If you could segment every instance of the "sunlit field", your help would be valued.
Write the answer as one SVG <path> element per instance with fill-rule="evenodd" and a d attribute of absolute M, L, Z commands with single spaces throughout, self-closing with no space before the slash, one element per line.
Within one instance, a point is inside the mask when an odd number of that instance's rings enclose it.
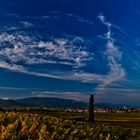
<path fill-rule="evenodd" d="M 96 119 L 95 124 L 92 128 L 88 121 L 87 114 L 77 113 L 54 112 L 48 114 L 44 112 L 42 113 L 32 112 L 20 112 L 9 111 L 5 112 L 1 112 L 0 115 L 0 140 L 139 140 L 140 138 L 139 128 L 135 129 L 134 126 L 138 126 L 137 123 L 140 123 L 139 116 L 140 115 L 112 114 L 96 114 Z M 130 124 L 132 123 L 131 119 L 133 120 L 135 118 L 133 127 L 129 126 L 129 122 Z M 125 122 L 127 127 L 123 127 L 123 126 L 124 121 Z M 133 119 L 132 118 L 133 115 Z"/>

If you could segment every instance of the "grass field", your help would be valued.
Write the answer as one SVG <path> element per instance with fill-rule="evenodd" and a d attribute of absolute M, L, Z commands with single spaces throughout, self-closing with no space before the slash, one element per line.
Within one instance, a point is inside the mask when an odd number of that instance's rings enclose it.
<path fill-rule="evenodd" d="M 131 128 L 140 130 L 140 114 L 136 113 L 99 113 L 95 114 L 96 118 L 96 122 L 98 123 L 102 123 L 111 125 L 116 126 L 116 125 L 126 128 Z"/>
<path fill-rule="evenodd" d="M 116 126 L 120 126 L 126 128 L 131 128 L 135 129 L 140 130 L 140 113 L 95 113 L 95 123 L 98 124 L 107 124 L 113 126 L 111 125 Z M 50 115 L 66 119 L 76 120 L 79 121 L 84 121 L 82 122 L 88 121 L 88 114 L 86 113 L 74 113 L 58 112 L 54 112 L 49 114 Z"/>

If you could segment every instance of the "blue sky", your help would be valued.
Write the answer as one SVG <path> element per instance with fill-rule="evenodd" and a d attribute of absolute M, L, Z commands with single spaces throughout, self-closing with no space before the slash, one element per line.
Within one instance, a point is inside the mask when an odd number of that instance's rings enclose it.
<path fill-rule="evenodd" d="M 97 102 L 123 103 L 130 104 L 139 104 L 140 94 L 140 27 L 140 4 L 139 0 L 122 0 L 115 1 L 113 0 L 76 0 L 59 0 L 61 1 L 53 0 L 25 0 L 23 1 L 15 0 L 0 1 L 0 98 L 13 98 L 11 99 L 30 97 L 56 97 L 72 99 L 83 101 L 88 101 L 89 95 L 95 93 Z"/>

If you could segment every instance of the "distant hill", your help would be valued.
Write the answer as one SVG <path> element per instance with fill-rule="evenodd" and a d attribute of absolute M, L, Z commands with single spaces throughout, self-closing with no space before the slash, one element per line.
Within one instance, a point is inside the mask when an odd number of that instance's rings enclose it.
<path fill-rule="evenodd" d="M 85 108 L 87 107 L 87 103 L 75 101 L 75 100 L 66 99 L 54 98 L 49 98 L 51 97 L 43 98 L 45 97 L 39 98 L 36 97 L 32 98 L 28 98 L 15 100 L 18 101 L 20 103 L 21 103 L 27 106 L 40 107 L 56 108 Z"/>
<path fill-rule="evenodd" d="M 22 104 L 15 100 L 6 100 L 0 99 L 0 107 L 10 107 L 23 106 Z"/>
<path fill-rule="evenodd" d="M 32 97 L 30 98 L 19 99 L 13 100 L 6 100 L 0 99 L 0 105 L 1 109 L 3 107 L 39 107 L 56 108 L 88 108 L 88 103 L 76 101 L 75 100 L 65 99 L 56 98 L 46 97 Z M 104 108 L 120 108 L 125 106 L 130 107 L 140 107 L 140 105 L 131 105 L 119 104 L 103 103 L 95 103 L 95 107 Z"/>
<path fill-rule="evenodd" d="M 42 98 L 38 97 L 35 97 L 31 98 L 18 99 L 14 100 L 4 100 L 0 99 L 0 107 L 41 107 L 56 108 L 87 108 L 88 104 L 83 102 L 79 102 L 74 100 L 64 99 L 57 98 L 43 97 Z"/>

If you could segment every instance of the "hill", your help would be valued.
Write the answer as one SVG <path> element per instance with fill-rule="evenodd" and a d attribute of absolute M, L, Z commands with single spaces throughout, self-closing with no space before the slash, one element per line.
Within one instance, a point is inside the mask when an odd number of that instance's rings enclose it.
<path fill-rule="evenodd" d="M 14 100 L 4 100 L 0 99 L 0 107 L 41 107 L 56 108 L 86 108 L 88 106 L 87 103 L 81 102 L 76 101 L 67 99 L 53 98 L 47 97 L 43 98 L 45 97 L 40 98 L 42 97 L 35 97 L 31 98 L 18 99 Z"/>
<path fill-rule="evenodd" d="M 88 108 L 88 103 L 78 101 L 67 99 L 56 98 L 46 97 L 32 97 L 30 98 L 19 99 L 11 100 L 12 99 L 6 100 L 0 99 L 0 106 L 1 108 L 8 107 L 39 107 L 43 108 L 41 107 L 52 108 Z M 134 107 L 135 108 L 140 107 L 140 105 L 132 105 L 118 104 L 102 103 L 95 103 L 95 107 L 100 108 L 121 108 L 125 106 L 132 108 Z"/>

